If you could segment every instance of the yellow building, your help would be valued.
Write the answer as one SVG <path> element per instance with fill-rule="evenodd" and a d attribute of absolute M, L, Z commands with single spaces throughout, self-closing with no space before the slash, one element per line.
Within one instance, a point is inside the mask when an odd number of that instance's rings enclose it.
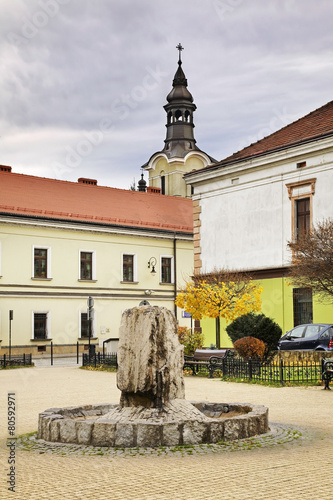
<path fill-rule="evenodd" d="M 162 194 L 190 198 L 192 194 L 190 185 L 186 185 L 183 177 L 185 173 L 204 168 L 208 165 L 216 162 L 216 160 L 205 153 L 198 148 L 194 136 L 194 127 L 193 114 L 196 109 L 191 93 L 187 90 L 187 80 L 182 68 L 181 53 L 182 47 L 180 44 L 176 47 L 179 51 L 178 67 L 173 80 L 173 87 L 167 97 L 168 103 L 164 106 L 167 116 L 165 145 L 161 151 L 154 153 L 146 164 L 141 167 L 149 173 L 149 186 L 156 189 L 160 189 Z"/>
<path fill-rule="evenodd" d="M 77 341 L 81 345 L 80 352 L 88 345 L 87 299 L 94 298 L 94 317 L 91 343 L 102 347 L 104 340 L 117 337 L 123 310 L 139 305 L 142 300 L 174 310 L 180 325 L 190 326 L 190 319 L 181 317 L 180 311 L 175 310 L 174 299 L 178 289 L 193 273 L 193 239 L 192 200 L 162 195 L 151 189 L 146 192 L 131 191 L 99 186 L 95 180 L 81 179 L 76 183 L 36 177 L 13 173 L 10 167 L 1 166 L 0 171 L 0 341 L 2 354 L 8 352 L 10 323 L 9 316 L 12 310 L 11 333 L 12 354 L 25 352 L 34 354 L 48 352 L 52 341 L 54 353 L 75 352 Z"/>

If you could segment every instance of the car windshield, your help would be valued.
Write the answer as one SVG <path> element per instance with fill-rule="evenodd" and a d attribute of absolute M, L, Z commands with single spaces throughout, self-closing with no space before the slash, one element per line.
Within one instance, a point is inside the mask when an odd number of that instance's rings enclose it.
<path fill-rule="evenodd" d="M 300 326 L 299 326 L 290 331 L 287 336 L 293 338 L 298 338 L 302 337 L 302 336 L 304 329 L 304 325 Z"/>

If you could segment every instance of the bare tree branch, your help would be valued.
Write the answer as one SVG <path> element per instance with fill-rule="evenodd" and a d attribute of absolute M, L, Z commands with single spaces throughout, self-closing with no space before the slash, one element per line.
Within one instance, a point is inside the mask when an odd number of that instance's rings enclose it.
<path fill-rule="evenodd" d="M 293 257 L 292 259 L 293 265 L 290 272 L 290 278 L 293 285 L 304 288 L 310 288 L 324 299 L 331 301 L 333 300 L 333 219 L 326 219 L 311 230 L 298 239 L 288 242 L 288 246 L 292 251 Z"/>

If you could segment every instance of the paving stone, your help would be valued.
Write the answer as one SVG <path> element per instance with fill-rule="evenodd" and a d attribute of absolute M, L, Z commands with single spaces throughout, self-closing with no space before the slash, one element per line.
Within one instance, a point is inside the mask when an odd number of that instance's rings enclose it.
<path fill-rule="evenodd" d="M 14 494 L 7 490 L 6 477 L 8 456 L 6 423 L 7 419 L 6 399 L 8 392 L 15 392 L 17 403 L 17 435 L 37 431 L 39 415 L 45 408 L 92 404 L 102 401 L 118 402 L 120 397 L 115 383 L 115 374 L 54 367 L 0 371 L 0 461 L 2 465 L 0 477 L 0 500 L 89 500 L 93 498 L 119 500 L 187 500 L 194 495 L 201 499 L 256 500 L 327 500 L 332 498 L 333 482 L 331 477 L 333 429 L 333 391 L 323 391 L 321 387 L 269 387 L 234 383 L 196 377 L 184 377 L 187 400 L 246 402 L 265 405 L 269 408 L 271 427 L 281 430 L 264 437 L 245 440 L 240 448 L 232 441 L 225 445 L 201 446 L 180 450 L 173 449 L 118 451 L 111 449 L 104 452 L 97 447 L 71 445 L 58 443 L 36 444 L 36 451 L 25 451 L 17 446 L 17 488 Z"/>

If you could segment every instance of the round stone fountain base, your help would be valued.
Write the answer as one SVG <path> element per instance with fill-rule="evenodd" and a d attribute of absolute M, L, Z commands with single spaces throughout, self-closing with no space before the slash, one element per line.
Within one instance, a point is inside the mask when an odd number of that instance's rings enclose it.
<path fill-rule="evenodd" d="M 160 409 L 139 407 L 121 407 L 117 404 L 88 405 L 63 408 L 52 408 L 47 410 L 39 415 L 38 438 L 46 441 L 108 447 L 150 447 L 184 445 L 193 445 L 246 438 L 268 432 L 268 409 L 263 406 L 256 406 L 248 404 L 239 404 L 200 402 L 190 402 L 183 399 L 173 399 Z"/>

